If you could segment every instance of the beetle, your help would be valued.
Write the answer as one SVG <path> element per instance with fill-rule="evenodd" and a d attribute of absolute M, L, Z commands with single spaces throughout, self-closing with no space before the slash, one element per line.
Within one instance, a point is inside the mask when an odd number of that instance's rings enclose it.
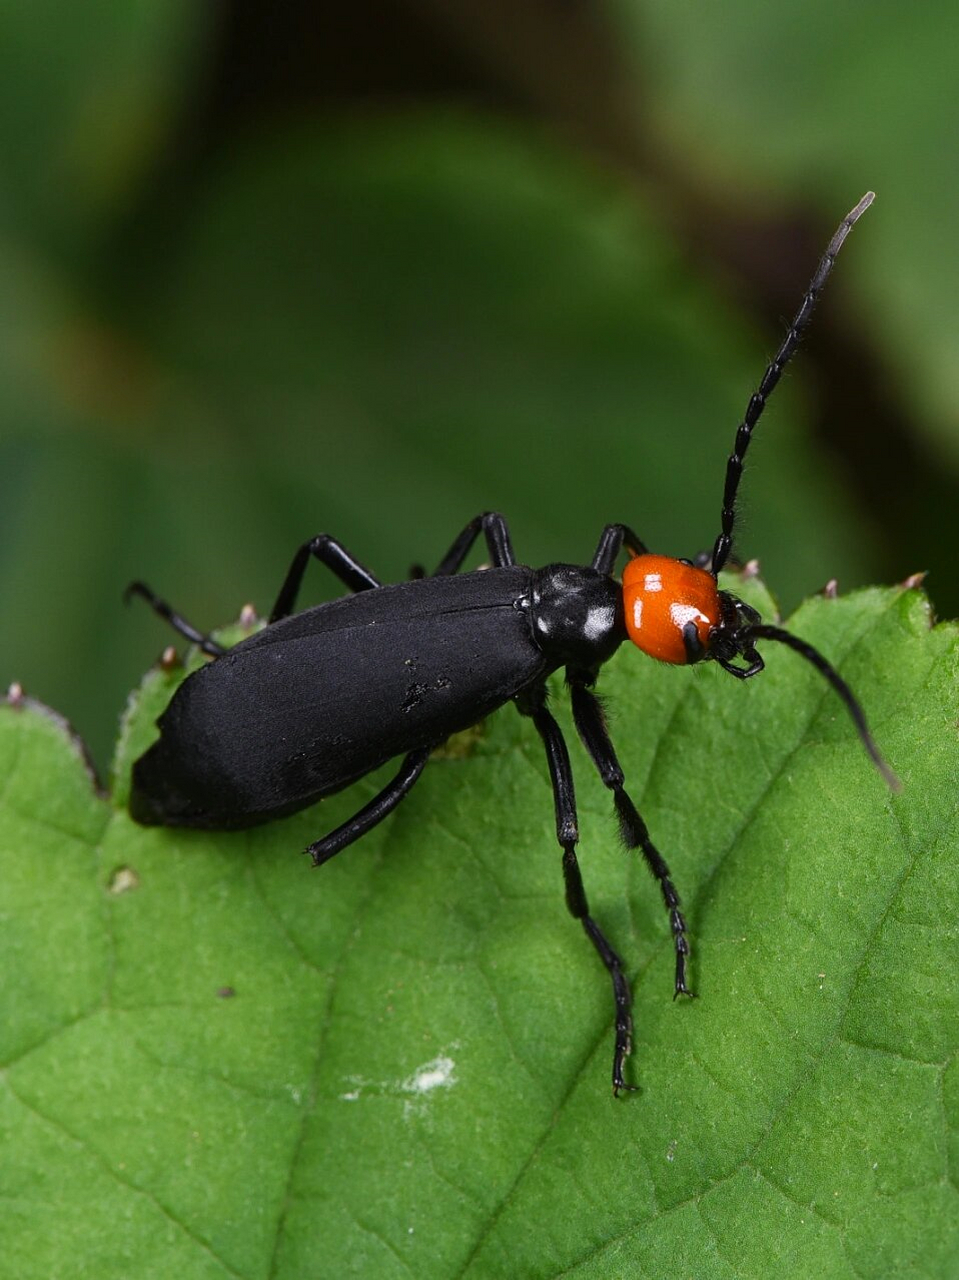
<path fill-rule="evenodd" d="M 711 553 L 693 562 L 652 554 L 628 524 L 606 525 L 589 565 L 554 563 L 538 570 L 516 563 L 507 523 L 499 513 L 487 512 L 468 522 L 432 574 L 385 586 L 333 536 L 323 533 L 299 546 L 264 628 L 227 650 L 194 627 L 139 580 L 128 588 L 213 660 L 185 680 L 158 721 L 160 737 L 133 765 L 130 811 L 137 823 L 221 830 L 247 827 L 292 813 L 342 789 L 393 758 L 404 757 L 393 779 L 346 822 L 307 848 L 318 867 L 377 825 L 410 793 L 434 749 L 510 701 L 532 721 L 546 750 L 568 910 L 582 925 L 611 978 L 616 1016 L 612 1079 L 614 1094 L 636 1087 L 624 1081 L 624 1064 L 631 1047 L 631 994 L 623 962 L 590 912 L 577 858 L 578 824 L 571 763 L 563 734 L 548 705 L 547 678 L 564 667 L 575 726 L 614 804 L 623 843 L 641 852 L 663 895 L 675 951 L 674 996 L 692 994 L 687 984 L 688 929 L 669 869 L 629 795 L 594 686 L 601 668 L 627 639 L 661 662 L 684 665 L 711 660 L 742 681 L 763 670 L 758 642 L 783 643 L 814 666 L 844 702 L 864 746 L 890 787 L 899 784 L 872 739 L 861 707 L 843 678 L 816 648 L 779 627 L 764 623 L 755 609 L 717 585 L 731 554 L 738 489 L 753 430 L 801 337 L 846 236 L 875 197 L 868 192 L 842 221 L 826 249 L 783 342 L 748 404 L 727 463 L 719 533 Z M 301 612 L 293 611 L 306 568 L 314 558 L 327 567 L 352 594 Z M 465 559 L 479 538 L 485 541 L 490 568 L 460 574 Z M 623 550 L 631 554 L 620 583 L 613 574 Z"/>

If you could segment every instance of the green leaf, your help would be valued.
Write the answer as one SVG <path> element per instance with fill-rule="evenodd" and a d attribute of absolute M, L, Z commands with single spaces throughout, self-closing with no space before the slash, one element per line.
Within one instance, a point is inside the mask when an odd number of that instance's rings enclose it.
<path fill-rule="evenodd" d="M 953 978 L 959 959 L 955 696 L 958 642 L 954 626 L 934 627 L 920 594 L 894 589 L 806 601 L 789 625 L 834 660 L 861 697 L 880 745 L 904 781 L 901 795 L 890 795 L 860 748 L 841 704 L 796 654 L 768 645 L 766 677 L 740 685 L 715 668 L 666 669 L 623 650 L 602 674 L 616 741 L 632 792 L 685 894 L 698 1001 L 671 1001 L 672 947 L 659 895 L 638 860 L 617 847 L 609 799 L 569 733 L 578 783 L 584 874 L 594 913 L 627 960 L 635 997 L 634 1095 L 614 1101 L 609 1090 L 613 1014 L 607 977 L 564 905 L 544 756 L 530 724 L 505 709 L 469 748 L 434 761 L 400 810 L 349 853 L 314 873 L 297 852 L 370 796 L 375 777 L 303 814 L 247 833 L 219 835 L 136 828 L 118 802 L 128 767 L 180 672 L 153 672 L 128 712 L 113 802 L 95 793 L 82 756 L 60 720 L 21 699 L 0 704 L 0 944 L 5 982 L 0 1123 L 4 1264 L 20 1280 L 32 1277 L 575 1276 L 843 1277 L 954 1276 L 959 1265 L 957 1011 Z"/>

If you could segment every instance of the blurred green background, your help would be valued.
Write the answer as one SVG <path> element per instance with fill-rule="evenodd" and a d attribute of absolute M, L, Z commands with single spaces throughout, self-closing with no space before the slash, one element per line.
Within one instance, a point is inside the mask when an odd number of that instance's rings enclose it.
<path fill-rule="evenodd" d="M 16 680 L 69 715 L 104 764 L 127 691 L 171 636 L 145 607 L 122 609 L 123 585 L 141 576 L 204 629 L 232 618 L 247 599 L 268 609 L 297 544 L 317 531 L 331 530 L 384 578 L 404 577 L 412 561 L 434 562 L 471 515 L 491 507 L 508 514 L 521 559 L 587 559 L 604 522 L 625 519 L 658 550 L 691 556 L 715 539 L 724 464 L 739 416 L 836 223 L 868 187 L 879 197 L 849 241 L 805 347 L 777 394 L 750 457 L 737 551 L 757 557 L 787 608 L 835 575 L 843 589 L 924 569 L 940 613 L 959 609 L 953 554 L 959 523 L 956 93 L 959 9 L 813 0 L 769 6 L 735 0 L 711 7 L 664 0 L 359 0 L 349 5 L 130 0 L 0 2 L 0 682 Z M 311 601 L 337 592 L 319 568 L 307 582 Z"/>

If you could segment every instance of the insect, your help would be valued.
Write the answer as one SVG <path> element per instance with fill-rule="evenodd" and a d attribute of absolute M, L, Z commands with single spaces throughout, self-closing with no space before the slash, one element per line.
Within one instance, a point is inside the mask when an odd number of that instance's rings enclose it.
<path fill-rule="evenodd" d="M 228 650 L 185 620 L 141 582 L 131 583 L 126 595 L 144 597 L 162 618 L 214 660 L 183 682 L 158 722 L 160 737 L 133 765 L 130 810 L 138 823 L 217 829 L 243 828 L 295 812 L 345 787 L 393 758 L 404 757 L 393 779 L 346 822 L 307 848 L 319 867 L 386 818 L 415 786 L 433 749 L 510 701 L 532 722 L 546 749 L 568 910 L 579 921 L 611 978 L 615 1009 L 612 1091 L 635 1088 L 624 1081 L 624 1064 L 631 1047 L 631 994 L 623 962 L 590 912 L 576 853 L 579 831 L 568 746 L 547 702 L 547 677 L 564 667 L 575 726 L 614 804 L 624 845 L 640 850 L 663 895 L 675 950 L 674 996 L 687 995 L 687 927 L 669 870 L 628 793 L 594 686 L 601 668 L 627 638 L 652 657 L 675 665 L 711 660 L 742 681 L 763 670 L 758 642 L 783 643 L 813 665 L 846 705 L 863 745 L 890 786 L 899 786 L 869 733 L 862 709 L 844 679 L 813 646 L 772 624 L 716 582 L 731 553 L 740 478 L 754 428 L 809 322 L 813 307 L 848 233 L 875 197 L 868 192 L 840 224 L 827 248 L 782 344 L 748 403 L 727 464 L 719 533 L 711 553 L 694 562 L 652 554 L 627 524 L 606 525 L 589 565 L 554 563 L 538 570 L 516 563 L 506 520 L 494 512 L 475 517 L 459 534 L 432 574 L 385 586 L 331 535 L 320 534 L 298 548 L 265 627 Z M 297 613 L 293 611 L 306 568 L 313 558 L 325 565 L 353 594 Z M 469 551 L 483 537 L 491 568 L 460 574 Z M 624 549 L 631 555 L 619 582 L 613 572 Z"/>

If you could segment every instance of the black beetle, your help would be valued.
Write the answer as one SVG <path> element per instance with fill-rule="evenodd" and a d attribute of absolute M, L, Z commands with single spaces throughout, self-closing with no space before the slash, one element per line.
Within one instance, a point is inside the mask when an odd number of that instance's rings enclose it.
<path fill-rule="evenodd" d="M 554 564 L 538 570 L 516 564 L 506 522 L 490 512 L 470 521 L 432 574 L 385 586 L 328 534 L 318 535 L 298 549 L 265 628 L 227 651 L 194 628 L 139 581 L 128 588 L 215 660 L 183 682 L 158 722 L 161 736 L 134 764 L 130 810 L 138 823 L 221 829 L 243 828 L 297 811 L 341 789 L 398 755 L 405 757 L 394 779 L 346 823 L 308 847 L 315 866 L 324 863 L 386 817 L 414 786 L 434 748 L 511 700 L 533 722 L 546 748 L 569 911 L 581 922 L 611 976 L 615 1000 L 614 1094 L 627 1087 L 622 1073 L 631 1038 L 630 992 L 622 961 L 590 914 L 575 851 L 579 830 L 567 743 L 547 704 L 547 677 L 564 667 L 575 725 L 615 805 L 625 846 L 641 850 L 661 889 L 670 919 L 676 955 L 675 994 L 688 994 L 686 926 L 670 873 L 631 800 L 593 687 L 601 667 L 627 638 L 659 660 L 683 664 L 712 659 L 743 680 L 763 669 L 756 641 L 784 642 L 816 666 L 848 707 L 863 743 L 891 786 L 898 784 L 869 736 L 862 710 L 842 678 L 814 648 L 777 627 L 762 624 L 756 611 L 717 586 L 717 576 L 730 555 L 738 484 L 753 429 L 798 342 L 847 233 L 874 198 L 869 192 L 843 221 L 832 239 L 778 353 L 751 398 L 727 465 L 720 533 L 712 552 L 695 563 L 653 555 L 624 523 L 606 526 L 589 566 Z M 293 614 L 306 566 L 315 556 L 354 594 Z M 459 575 L 466 556 L 482 533 L 492 568 Z M 620 583 L 611 575 L 623 547 L 633 554 Z"/>

